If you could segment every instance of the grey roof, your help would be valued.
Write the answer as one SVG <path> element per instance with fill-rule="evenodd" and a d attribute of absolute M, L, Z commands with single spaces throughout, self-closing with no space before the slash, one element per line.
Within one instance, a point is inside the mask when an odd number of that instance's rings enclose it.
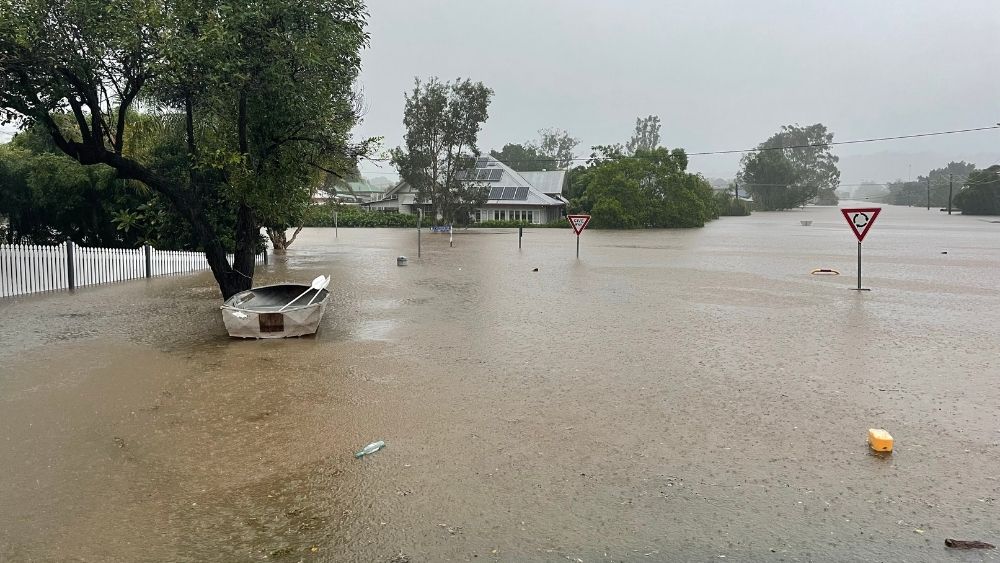
<path fill-rule="evenodd" d="M 555 170 L 551 171 L 541 171 L 521 172 L 519 173 L 525 180 L 539 191 L 545 194 L 561 194 L 566 180 L 566 170 Z"/>
<path fill-rule="evenodd" d="M 501 199 L 491 199 L 487 201 L 486 205 L 525 206 L 561 206 L 565 204 L 564 199 L 551 197 L 524 178 L 524 174 L 516 171 L 491 156 L 480 157 L 479 161 L 485 161 L 485 168 L 493 168 L 502 170 L 501 179 L 494 181 L 481 181 L 480 184 L 487 188 L 504 187 L 525 187 L 529 189 L 525 199 L 521 200 Z M 384 194 L 383 199 L 390 199 L 401 193 L 410 193 L 410 186 L 404 181 L 402 181 Z M 559 173 L 561 178 L 565 178 L 565 171 L 554 171 L 550 173 L 544 172 L 540 174 L 554 174 L 550 176 L 544 176 L 546 182 L 549 186 L 554 182 L 562 182 L 554 176 Z M 561 193 L 561 186 L 557 191 L 551 193 Z"/>

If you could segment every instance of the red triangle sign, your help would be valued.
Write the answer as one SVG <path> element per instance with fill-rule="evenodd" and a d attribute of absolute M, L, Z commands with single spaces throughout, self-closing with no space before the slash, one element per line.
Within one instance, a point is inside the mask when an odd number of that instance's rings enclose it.
<path fill-rule="evenodd" d="M 567 215 L 567 218 L 577 236 L 579 236 L 589 223 L 591 216 L 581 214 L 579 215 Z"/>
<path fill-rule="evenodd" d="M 842 208 L 841 211 L 855 235 L 859 243 L 861 243 L 869 230 L 874 223 L 882 208 Z"/>

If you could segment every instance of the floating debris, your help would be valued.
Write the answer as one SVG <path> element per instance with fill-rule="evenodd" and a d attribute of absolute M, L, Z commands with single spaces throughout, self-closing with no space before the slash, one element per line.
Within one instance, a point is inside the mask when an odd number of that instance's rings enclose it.
<path fill-rule="evenodd" d="M 380 440 L 375 442 L 374 442 L 367 445 L 361 450 L 354 454 L 356 458 L 363 458 L 364 456 L 372 454 L 386 447 L 385 441 Z"/>

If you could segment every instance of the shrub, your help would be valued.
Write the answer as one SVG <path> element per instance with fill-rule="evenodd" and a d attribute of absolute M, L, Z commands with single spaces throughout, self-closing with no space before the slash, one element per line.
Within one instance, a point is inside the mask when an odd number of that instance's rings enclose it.
<path fill-rule="evenodd" d="M 750 203 L 737 199 L 730 194 L 725 192 L 717 192 L 714 197 L 718 215 L 721 216 L 747 216 L 751 214 Z"/>
<path fill-rule="evenodd" d="M 369 211 L 349 206 L 340 206 L 333 204 L 322 204 L 308 207 L 304 217 L 304 227 L 335 227 L 334 213 L 337 212 L 336 226 L 347 228 L 416 228 L 418 217 L 414 215 Z"/>

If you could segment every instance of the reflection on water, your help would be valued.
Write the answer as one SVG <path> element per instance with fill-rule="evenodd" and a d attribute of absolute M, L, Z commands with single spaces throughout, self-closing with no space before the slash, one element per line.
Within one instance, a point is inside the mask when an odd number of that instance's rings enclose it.
<path fill-rule="evenodd" d="M 449 249 L 446 236 L 426 235 L 420 260 L 409 230 L 305 230 L 290 251 L 257 274 L 261 284 L 333 274 L 330 306 L 316 337 L 259 342 L 228 339 L 219 317 L 217 293 L 207 272 L 0 302 L 0 468 L 0 561 L 387 561 L 402 552 L 414 561 L 473 560 L 738 560 L 941 560 L 943 537 L 995 538 L 999 413 L 993 312 L 1000 310 L 998 224 L 904 208 L 887 208 L 864 243 L 866 294 L 851 293 L 857 245 L 835 207 L 721 219 L 698 231 L 584 232 L 579 262 L 569 230 L 528 229 L 518 251 L 516 231 L 460 231 Z M 882 460 L 869 456 L 864 441 L 868 427 L 887 427 L 897 440 L 894 454 Z M 389 447 L 361 461 L 351 453 L 380 438 Z M 808 275 L 817 266 L 839 269 L 839 278 Z M 410 256 L 410 266 L 396 267 L 398 255 Z"/>

